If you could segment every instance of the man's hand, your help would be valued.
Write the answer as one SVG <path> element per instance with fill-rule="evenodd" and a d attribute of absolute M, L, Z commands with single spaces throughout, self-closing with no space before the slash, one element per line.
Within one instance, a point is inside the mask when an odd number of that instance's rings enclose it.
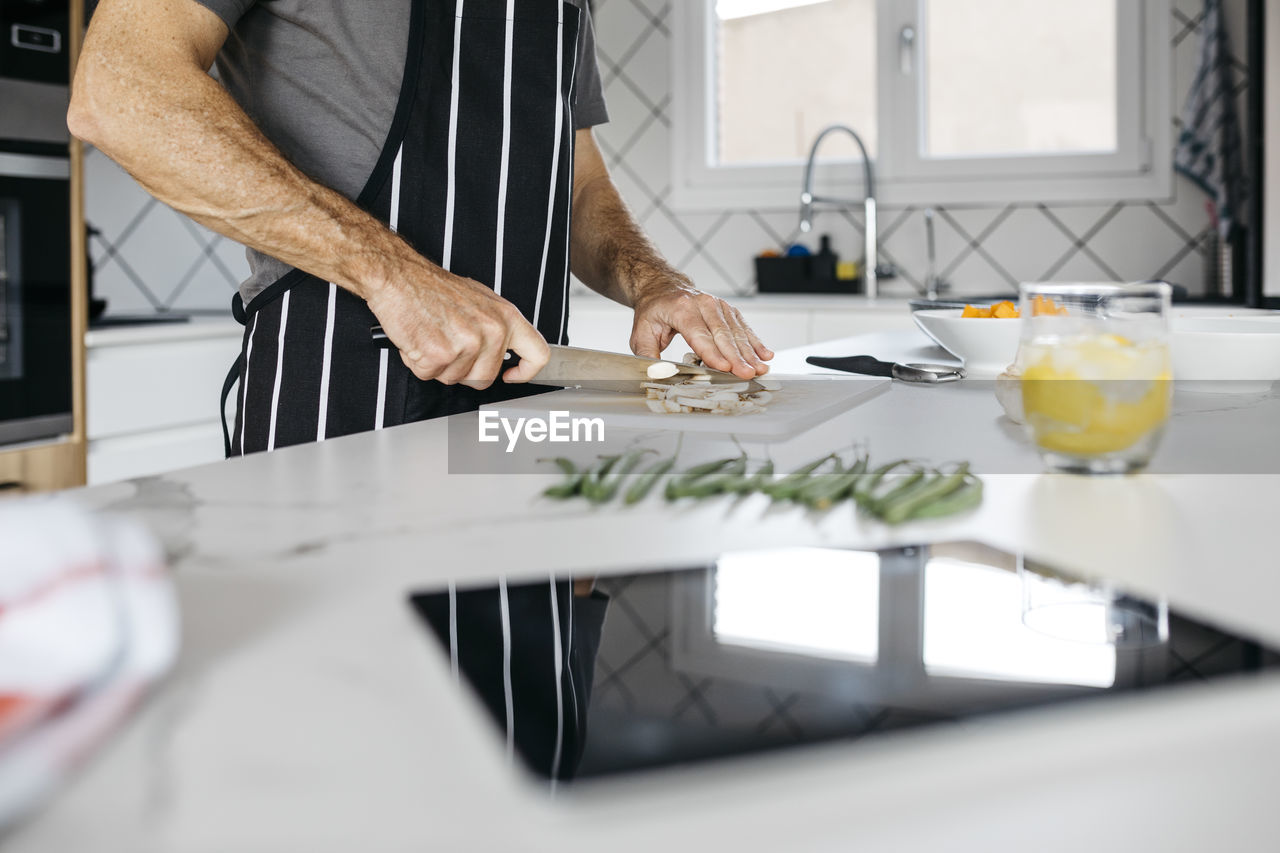
<path fill-rule="evenodd" d="M 739 310 L 715 296 L 697 290 L 687 279 L 677 278 L 656 286 L 650 286 L 637 295 L 634 305 L 635 318 L 629 346 L 637 356 L 658 359 L 677 333 L 683 336 L 706 366 L 748 379 L 766 373 L 769 368 L 765 362 L 775 354 L 762 343 L 743 318 Z"/>
<path fill-rule="evenodd" d="M 398 277 L 374 290 L 367 303 L 399 350 L 404 363 L 418 378 L 482 389 L 491 385 L 500 372 L 508 349 L 520 355 L 520 363 L 502 374 L 505 382 L 528 382 L 548 362 L 549 350 L 543 338 L 514 305 L 483 285 L 424 263 L 412 279 Z"/>
<path fill-rule="evenodd" d="M 644 234 L 619 195 L 590 129 L 577 130 L 574 169 L 574 216 L 571 226 L 571 259 L 573 272 L 592 289 L 636 311 L 630 345 L 635 354 L 656 359 L 679 333 L 708 367 L 748 378 L 768 372 L 764 361 L 774 356 L 749 327 L 738 310 L 716 297 L 698 290 L 687 277 L 670 266 Z"/>

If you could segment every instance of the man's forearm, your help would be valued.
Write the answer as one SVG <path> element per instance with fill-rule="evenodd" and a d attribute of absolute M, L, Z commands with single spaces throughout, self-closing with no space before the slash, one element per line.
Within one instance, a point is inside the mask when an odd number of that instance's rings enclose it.
<path fill-rule="evenodd" d="M 620 196 L 594 146 L 580 139 L 574 195 L 574 213 L 571 235 L 571 268 L 576 276 L 595 291 L 629 307 L 634 307 L 648 287 L 668 287 L 685 285 L 692 291 L 694 287 L 685 276 L 669 264 L 645 234 Z"/>
<path fill-rule="evenodd" d="M 164 44 L 150 52 L 138 50 L 136 34 L 119 33 L 108 19 L 91 29 L 76 77 L 69 123 L 74 133 L 99 147 L 162 201 L 221 234 L 340 285 L 366 298 L 401 265 L 422 266 L 428 264 L 385 226 L 337 192 L 317 184 L 298 170 L 266 139 L 225 90 L 200 69 L 201 57 L 167 55 Z"/>
<path fill-rule="evenodd" d="M 574 217 L 571 234 L 571 264 L 573 272 L 591 288 L 635 310 L 630 345 L 634 354 L 657 359 L 678 333 L 709 366 L 747 378 L 767 372 L 765 361 L 774 355 L 751 330 L 740 311 L 712 294 L 699 291 L 689 278 L 669 264 L 643 232 L 617 192 L 589 129 L 578 131 L 574 168 Z"/>

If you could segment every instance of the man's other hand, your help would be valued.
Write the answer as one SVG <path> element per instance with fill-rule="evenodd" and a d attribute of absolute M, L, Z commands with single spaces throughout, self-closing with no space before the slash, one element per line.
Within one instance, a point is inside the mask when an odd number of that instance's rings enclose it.
<path fill-rule="evenodd" d="M 635 355 L 657 359 L 678 333 L 682 335 L 705 365 L 713 369 L 732 373 L 746 380 L 768 372 L 767 362 L 775 354 L 762 343 L 745 321 L 739 310 L 718 297 L 698 290 L 686 279 L 648 286 L 634 302 L 635 317 L 630 345 Z"/>

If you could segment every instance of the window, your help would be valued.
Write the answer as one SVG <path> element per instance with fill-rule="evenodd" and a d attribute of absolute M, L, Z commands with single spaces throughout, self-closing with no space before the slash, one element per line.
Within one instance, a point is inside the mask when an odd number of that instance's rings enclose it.
<path fill-rule="evenodd" d="M 888 204 L 1065 201 L 1166 197 L 1172 192 L 1170 0 L 689 0 L 674 6 L 674 205 L 682 208 L 791 207 L 797 203 L 803 162 L 818 131 L 831 123 L 849 124 L 863 137 L 877 174 L 879 199 Z M 823 146 L 817 180 L 825 194 L 860 192 L 859 155 L 852 141 L 839 134 Z"/>
<path fill-rule="evenodd" d="M 718 643 L 869 663 L 877 661 L 879 630 L 879 557 L 877 553 L 817 548 L 789 548 L 724 554 L 717 562 L 714 580 L 715 605 L 712 617 L 712 632 Z M 788 566 L 787 573 L 778 573 L 778 566 Z"/>
<path fill-rule="evenodd" d="M 932 557 L 925 568 L 924 601 L 923 662 L 928 675 L 1109 688 L 1117 682 L 1117 658 L 1115 645 L 1108 644 L 1106 612 L 1104 606 L 1082 589 L 1062 593 L 1056 603 L 1068 605 L 1055 608 L 1058 630 L 1053 636 L 1028 627 L 1023 611 L 1023 584 L 1048 587 L 1053 584 L 1032 572 L 1025 578 L 1001 568 L 948 557 Z"/>

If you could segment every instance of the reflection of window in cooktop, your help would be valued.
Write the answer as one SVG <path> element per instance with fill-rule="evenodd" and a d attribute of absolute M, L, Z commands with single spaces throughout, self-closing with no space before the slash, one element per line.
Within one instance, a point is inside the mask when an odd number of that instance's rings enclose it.
<path fill-rule="evenodd" d="M 978 715 L 1204 680 L 1276 666 L 1280 654 L 1234 634 L 1185 618 L 1163 604 L 1132 597 L 971 542 L 879 552 L 808 548 L 727 553 L 708 568 L 600 578 L 591 597 L 574 596 L 567 580 L 413 595 L 412 602 L 488 709 L 507 748 L 543 777 L 583 778 L 824 741 L 851 740 L 915 726 L 962 725 Z"/>

